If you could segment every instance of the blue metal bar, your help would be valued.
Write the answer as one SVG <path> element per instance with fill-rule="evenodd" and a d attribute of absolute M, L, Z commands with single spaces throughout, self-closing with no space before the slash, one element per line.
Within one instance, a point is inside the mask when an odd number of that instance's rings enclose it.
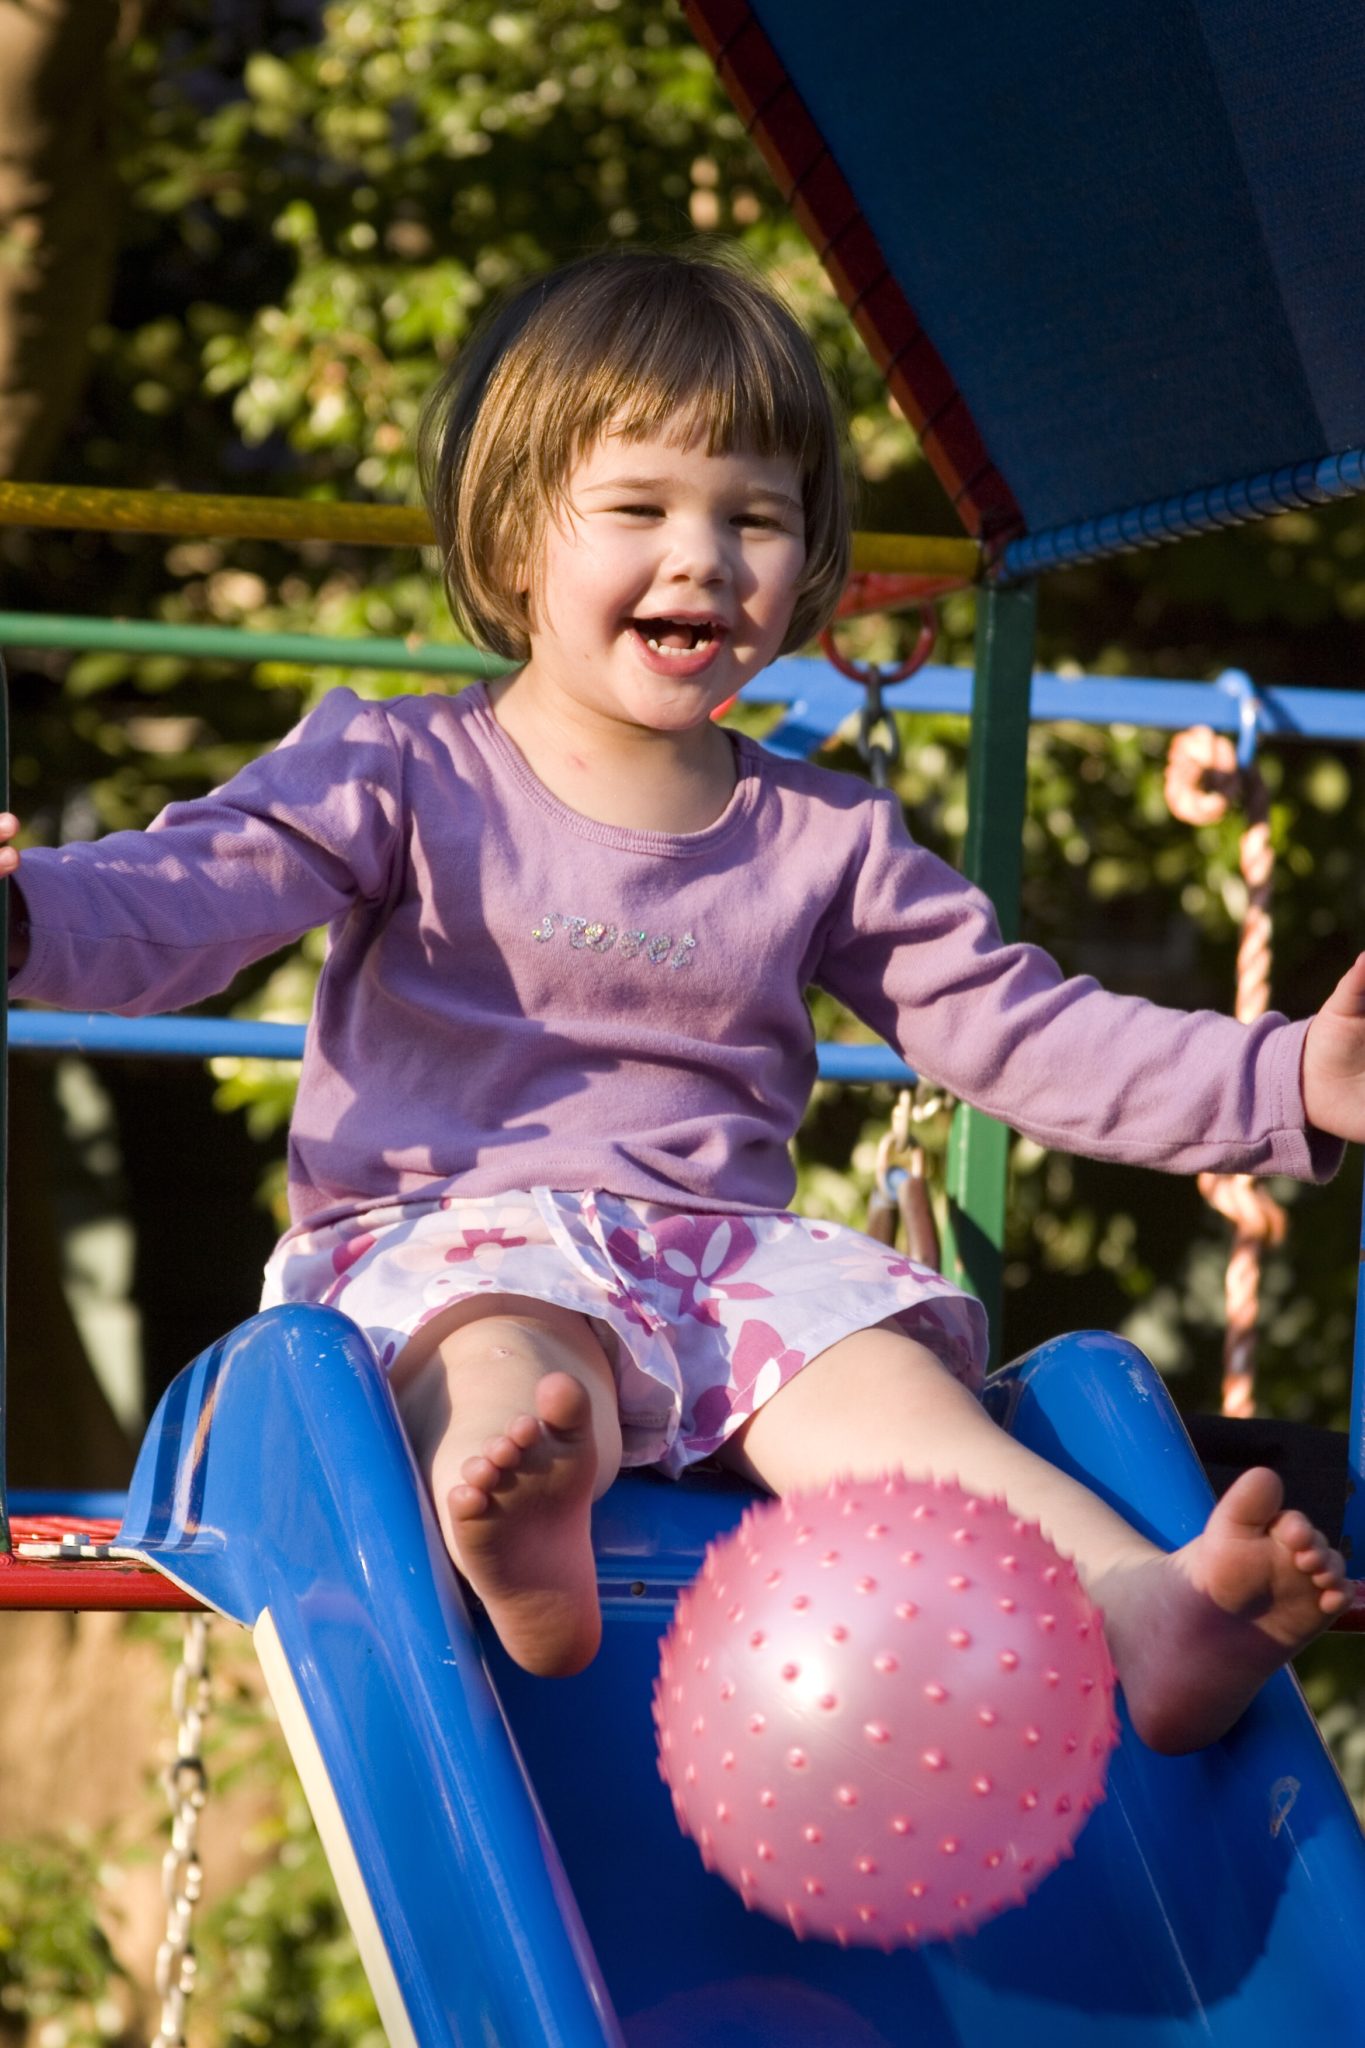
<path fill-rule="evenodd" d="M 75 1013 L 14 1009 L 10 1019 L 10 1043 L 14 1048 L 59 1053 L 85 1053 L 199 1059 L 221 1056 L 294 1062 L 302 1057 L 306 1029 L 301 1025 L 224 1018 L 169 1015 L 126 1017 L 109 1013 Z"/>
<path fill-rule="evenodd" d="M 302 1058 L 306 1031 L 302 1025 L 225 1018 L 166 1015 L 129 1018 L 109 1013 L 70 1013 L 16 1009 L 10 1015 L 10 1042 L 17 1050 L 198 1059 L 229 1057 L 290 1062 Z M 822 1043 L 816 1048 L 820 1079 L 911 1086 L 918 1076 L 885 1045 Z"/>
<path fill-rule="evenodd" d="M 1206 488 L 1030 534 L 1008 544 L 999 566 L 1004 581 L 1028 578 L 1050 568 L 1090 561 L 1218 528 L 1232 526 L 1285 509 L 1295 509 L 1350 497 L 1365 490 L 1365 450 L 1350 451 L 1265 472 L 1240 482 Z"/>
<path fill-rule="evenodd" d="M 75 1520 L 121 1520 L 126 1510 L 127 1493 L 113 1490 L 79 1491 L 21 1488 L 10 1494 L 9 1505 L 14 1518 L 71 1518 Z"/>
<path fill-rule="evenodd" d="M 1036 671 L 1030 695 L 1030 717 L 1035 723 L 1074 722 L 1101 726 L 1124 725 L 1176 732 L 1198 723 L 1239 736 L 1244 722 L 1239 693 L 1230 681 L 1193 682 L 1134 677 L 1070 677 Z M 861 707 L 858 690 L 827 663 L 801 657 L 787 657 L 745 686 L 745 703 L 786 705 L 788 714 L 764 741 L 770 749 L 790 758 L 806 758 Z M 1294 686 L 1256 686 L 1258 738 L 1350 743 L 1365 739 L 1365 692 Z M 898 712 L 970 716 L 973 681 L 970 669 L 934 664 L 906 682 L 883 687 L 884 701 Z"/>

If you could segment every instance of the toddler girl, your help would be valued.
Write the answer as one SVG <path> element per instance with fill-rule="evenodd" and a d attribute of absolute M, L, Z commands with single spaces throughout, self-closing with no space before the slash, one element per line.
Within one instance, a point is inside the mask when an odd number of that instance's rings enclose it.
<path fill-rule="evenodd" d="M 521 664 L 495 685 L 376 703 L 337 689 L 274 751 L 202 801 L 171 805 L 146 832 L 24 854 L 10 937 L 13 993 L 57 1005 L 139 1011 L 196 1003 L 247 963 L 324 922 L 330 934 L 290 1137 L 291 1226 L 268 1266 L 266 1300 L 336 1303 L 366 1331 L 391 1385 L 450 1552 L 515 1659 L 537 1673 L 579 1670 L 600 1640 L 588 1510 L 625 1463 L 674 1475 L 709 1458 L 776 1492 L 896 1467 L 1003 1496 L 1071 1555 L 1100 1605 L 1136 1727 L 1157 1747 L 1190 1748 L 1219 1736 L 1265 1679 L 1348 1604 L 1343 1562 L 1261 1469 L 1239 1478 L 1194 1543 L 1167 1557 L 1087 1491 L 996 1429 L 978 1400 L 986 1341 L 979 1307 L 941 1279 L 854 1232 L 791 1215 L 790 1144 L 816 1071 L 805 989 L 825 987 L 935 1079 L 1041 1142 L 1165 1168 L 1326 1175 L 1365 1125 L 1365 957 L 1310 1025 L 1176 1013 L 1066 978 L 1038 949 L 1001 941 L 987 900 L 909 839 L 895 797 L 820 767 L 780 760 L 710 717 L 773 657 L 804 645 L 830 615 L 848 568 L 839 434 L 814 353 L 792 318 L 748 277 L 711 260 L 638 253 L 591 258 L 521 292 L 456 364 L 427 422 L 428 490 L 452 602 L 471 637 Z"/>

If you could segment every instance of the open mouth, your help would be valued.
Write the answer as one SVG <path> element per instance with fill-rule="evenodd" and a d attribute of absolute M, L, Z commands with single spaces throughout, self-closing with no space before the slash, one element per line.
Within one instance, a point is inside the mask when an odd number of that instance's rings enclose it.
<path fill-rule="evenodd" d="M 636 618 L 631 621 L 632 626 L 652 651 L 665 657 L 690 655 L 719 639 L 722 630 L 714 621 L 678 618 L 657 617 L 653 618 Z"/>

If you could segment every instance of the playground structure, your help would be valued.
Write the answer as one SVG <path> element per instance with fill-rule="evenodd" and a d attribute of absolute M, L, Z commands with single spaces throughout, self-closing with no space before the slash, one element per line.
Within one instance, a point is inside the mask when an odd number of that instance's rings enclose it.
<path fill-rule="evenodd" d="M 118 1527 L 85 1527 L 92 1558 L 0 1557 L 0 1605 L 205 1605 L 251 1628 L 393 2043 L 733 2044 L 1048 2043 L 1136 2048 L 1353 2037 L 1365 1843 L 1291 1677 L 1276 1678 L 1226 1741 L 1192 1759 L 1156 1759 L 1125 1735 L 1103 1807 L 1037 1900 L 965 1942 L 887 1958 L 804 1944 L 746 1914 L 678 1836 L 654 1767 L 648 1704 L 659 1636 L 709 1537 L 736 1522 L 747 1497 L 732 1483 L 621 1481 L 598 1509 L 596 1535 L 607 1628 L 603 1654 L 583 1677 L 548 1687 L 514 1670 L 461 1602 L 388 1398 L 355 1331 L 331 1311 L 257 1317 L 186 1369 L 154 1417 Z M 1183 402 L 1139 388 L 1117 449 L 1105 406 L 1129 365 L 1108 346 L 1131 314 L 1095 290 L 1112 332 L 1089 337 L 1100 370 L 1078 387 L 1074 363 L 1054 370 L 1080 418 L 1055 460 L 1056 419 L 1037 403 L 1049 309 L 1018 320 L 1017 383 L 988 358 L 987 284 L 1009 285 L 1004 236 L 965 187 L 932 232 L 889 204 L 895 76 L 889 64 L 855 125 L 840 95 L 855 53 L 846 10 L 693 0 L 690 14 L 922 435 L 979 548 L 864 547 L 860 569 L 966 581 L 982 560 L 976 676 L 931 667 L 883 692 L 887 708 L 972 711 L 969 871 L 995 897 L 1007 934 L 1016 922 L 1025 741 L 1030 718 L 1061 717 L 1347 741 L 1365 737 L 1365 701 L 1336 692 L 1035 676 L 1031 576 L 1044 567 L 1361 487 L 1365 408 L 1327 340 L 1356 330 L 1327 286 L 1350 269 L 1345 227 L 1307 280 L 1320 299 L 1298 323 L 1280 301 L 1294 208 L 1272 207 L 1264 263 L 1217 331 L 1212 307 L 1239 258 L 1201 216 L 1178 254 L 1201 316 L 1185 339 Z M 1205 1519 L 1208 1487 L 1158 1379 L 1129 1345 L 1092 1335 L 1061 1339 L 996 1376 L 989 1396 L 1002 1423 L 1099 1490 L 1162 1543 L 1179 1544 Z M 9 1021 L 15 1047 L 296 1057 L 289 1028 L 189 1020 L 86 1019 L 19 1013 Z M 989 1302 L 998 1298 L 1006 1133 L 961 1111 L 952 1138 L 950 1258 Z M 856 708 L 851 691 L 823 663 L 780 662 L 745 693 L 786 707 L 768 745 L 808 753 Z M 989 61 L 996 84 L 1017 64 L 1052 108 L 1067 10 L 1051 3 L 1002 36 Z M 174 646 L 173 629 L 4 616 L 0 645 Z M 0 485 L 0 517 L 112 524 L 118 498 Z M 468 651 L 305 643 L 295 635 L 286 658 L 469 671 Z M 250 509 L 167 500 L 122 506 L 127 525 L 252 532 Z M 1262 59 L 1283 105 L 1312 84 L 1276 13 L 1255 4 Z M 1365 1550 L 1365 1358 L 1358 1357 L 1344 1535 Z M 827 1047 L 820 1071 L 833 1078 L 908 1080 L 903 1062 L 882 1049 Z M 1236 357 L 1195 444 L 1186 433 L 1198 373 L 1226 328 Z M 967 146 L 929 104 L 919 171 L 950 188 Z M 1353 79 L 1361 70 L 1343 9 L 1323 11 L 1313 61 Z M 1087 54 L 1067 93 L 1083 102 L 1100 69 L 1150 82 L 1114 24 L 1118 47 Z M 968 28 L 922 23 L 938 76 L 960 76 Z M 1135 92 L 1101 180 L 1108 194 L 1153 107 Z M 1161 159 L 1159 177 L 1187 196 L 1214 147 L 1203 129 L 1184 157 Z M 1250 172 L 1228 208 L 1255 227 L 1281 186 Z M 892 47 L 904 10 L 860 0 L 859 33 Z M 1193 59 L 1188 12 L 1160 6 L 1169 64 Z M 1218 78 L 1220 10 L 1204 8 L 1201 87 Z M 1113 263 L 1159 248 L 1155 201 Z M 260 1468 L 263 1440 L 296 1447 L 288 1486 Z M 257 659 L 268 645 L 221 634 L 201 651 Z M 1251 117 L 1241 74 L 1219 145 Z M 1273 283 L 1279 313 L 1270 350 L 1255 335 Z M 947 245 L 983 300 L 954 297 Z M 979 179 L 1008 180 L 994 133 Z M 1307 335 L 1304 359 L 1287 379 L 1286 337 Z M 1029 285 L 1067 278 L 1036 254 Z M 31 1535 L 20 1498 L 13 1532 Z"/>

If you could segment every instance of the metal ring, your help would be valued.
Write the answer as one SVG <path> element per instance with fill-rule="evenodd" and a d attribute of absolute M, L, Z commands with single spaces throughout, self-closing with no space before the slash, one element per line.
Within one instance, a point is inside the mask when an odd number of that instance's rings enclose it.
<path fill-rule="evenodd" d="M 883 668 L 875 663 L 863 663 L 842 654 L 835 640 L 832 626 L 826 627 L 820 635 L 819 644 L 825 656 L 842 675 L 867 687 L 873 683 L 884 685 L 905 680 L 917 673 L 929 659 L 938 636 L 938 622 L 935 607 L 927 602 L 920 609 L 920 627 L 914 647 L 902 661 L 890 668 Z"/>

